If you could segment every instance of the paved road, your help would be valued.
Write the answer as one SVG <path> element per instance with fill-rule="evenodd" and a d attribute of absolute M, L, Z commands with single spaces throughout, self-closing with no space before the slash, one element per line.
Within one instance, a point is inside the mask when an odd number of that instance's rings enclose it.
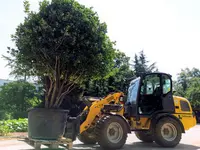
<path fill-rule="evenodd" d="M 183 150 L 181 149 L 190 150 L 200 150 L 200 125 L 198 125 L 191 129 L 184 134 L 183 135 L 181 142 L 177 147 L 173 148 L 161 148 L 157 145 L 155 143 L 151 144 L 146 144 L 142 143 L 136 138 L 134 134 L 129 135 L 126 144 L 123 148 L 123 150 L 171 150 Z M 5 141 L 0 141 L 0 150 L 33 150 L 34 148 L 25 143 L 25 142 L 17 140 L 3 140 Z M 85 145 L 81 144 L 78 140 L 74 142 L 73 150 L 100 150 L 99 146 L 98 145 L 88 146 L 90 145 Z M 42 149 L 46 150 L 48 149 L 44 146 L 42 146 Z"/>

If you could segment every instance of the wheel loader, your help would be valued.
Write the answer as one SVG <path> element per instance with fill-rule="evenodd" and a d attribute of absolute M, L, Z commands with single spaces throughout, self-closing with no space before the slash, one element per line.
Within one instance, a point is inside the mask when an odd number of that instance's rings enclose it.
<path fill-rule="evenodd" d="M 196 125 L 196 118 L 188 100 L 182 97 L 173 96 L 173 91 L 171 75 L 166 73 L 149 73 L 143 74 L 139 77 L 131 81 L 128 89 L 128 93 L 126 97 L 122 92 L 111 93 L 102 99 L 91 102 L 85 98 L 84 102 L 86 106 L 79 116 L 75 120 L 79 122 L 75 124 L 78 129 L 78 139 L 85 144 L 93 144 L 97 143 L 104 149 L 119 149 L 123 147 L 126 142 L 127 135 L 134 132 L 138 139 L 144 142 L 154 142 L 163 147 L 175 147 L 180 141 L 183 133 Z"/>

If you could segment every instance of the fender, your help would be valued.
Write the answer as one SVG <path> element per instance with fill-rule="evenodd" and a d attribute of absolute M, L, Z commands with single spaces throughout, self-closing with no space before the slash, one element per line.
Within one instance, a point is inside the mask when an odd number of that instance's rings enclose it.
<path fill-rule="evenodd" d="M 128 133 L 131 133 L 131 128 L 126 118 L 125 117 L 118 114 L 108 113 L 104 113 L 107 115 L 113 116 L 117 116 L 121 118 L 125 123 L 127 127 Z"/>
<path fill-rule="evenodd" d="M 185 131 L 184 127 L 182 123 L 178 118 L 171 114 L 167 113 L 161 113 L 153 115 L 152 120 L 152 122 L 150 128 L 152 132 L 156 124 L 161 118 L 168 117 L 172 118 L 177 121 L 180 125 L 182 132 L 183 133 L 185 133 Z"/>

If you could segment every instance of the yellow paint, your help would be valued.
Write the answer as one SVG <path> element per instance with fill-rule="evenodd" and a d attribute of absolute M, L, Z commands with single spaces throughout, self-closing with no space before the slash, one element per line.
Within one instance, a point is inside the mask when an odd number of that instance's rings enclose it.
<path fill-rule="evenodd" d="M 176 112 L 174 113 L 181 113 L 186 114 L 184 113 L 191 114 L 192 114 L 192 108 L 189 101 L 186 99 L 182 97 L 177 96 L 173 96 L 174 102 L 175 107 L 180 107 L 174 111 Z M 190 108 L 190 111 L 183 111 L 179 108 L 181 108 L 180 101 L 184 101 L 188 103 Z"/>
<path fill-rule="evenodd" d="M 102 115 L 101 109 L 105 106 L 104 105 L 112 103 L 113 104 L 117 104 L 121 105 L 119 99 L 120 101 L 120 97 L 123 96 L 123 93 L 119 92 L 120 93 L 116 93 L 108 95 L 108 96 L 101 100 L 93 102 L 90 108 L 89 108 L 86 106 L 84 110 L 84 111 L 88 111 L 88 114 L 86 120 L 81 124 L 80 129 L 80 133 L 84 132 L 86 130 L 91 127 L 93 123 L 95 124 L 97 119 L 102 117 L 103 113 Z M 196 125 L 196 119 L 194 115 L 193 117 L 193 114 L 191 106 L 188 100 L 184 98 L 180 97 L 174 96 L 174 101 L 175 107 L 178 107 L 175 110 L 175 114 L 172 114 L 176 117 L 181 121 L 185 130 L 188 130 Z M 152 121 L 151 118 L 142 116 L 140 116 L 140 120 L 138 121 L 133 117 L 129 118 L 129 120 L 127 119 L 129 121 L 131 128 L 132 129 L 147 130 L 150 128 L 151 122 Z M 182 111 L 181 108 L 180 102 L 181 100 L 186 102 L 189 104 L 190 110 L 191 111 Z M 113 113 L 123 116 L 124 112 L 124 108 L 117 112 L 110 112 Z"/>
<path fill-rule="evenodd" d="M 188 130 L 196 125 L 197 121 L 196 123 L 196 118 L 193 114 L 192 108 L 188 100 L 182 97 L 174 96 L 174 101 L 175 107 L 179 107 L 177 108 L 176 108 L 174 116 L 178 117 L 176 118 L 181 118 L 180 121 L 181 121 L 183 125 L 185 130 Z M 190 108 L 190 111 L 182 111 L 181 108 L 180 101 L 184 101 L 188 103 Z"/>
<path fill-rule="evenodd" d="M 187 130 L 188 130 L 196 125 L 197 121 L 196 123 L 196 118 L 193 114 L 192 108 L 188 100 L 182 97 L 174 96 L 174 101 L 175 107 L 178 106 L 175 110 L 175 114 L 172 114 L 180 120 L 183 125 L 184 129 Z M 150 128 L 151 122 L 152 120 L 148 117 L 140 116 L 140 120 L 136 122 L 134 117 L 130 118 L 131 125 L 131 129 L 146 130 L 148 130 Z M 190 108 L 190 111 L 182 111 L 181 108 L 180 101 L 184 101 L 187 102 Z"/>
<path fill-rule="evenodd" d="M 140 130 L 141 129 L 146 130 L 150 128 L 151 120 L 149 118 L 145 117 L 140 117 L 140 120 L 138 121 L 137 122 L 133 116 L 131 119 L 131 129 L 135 130 L 133 129 L 139 129 Z"/>
<path fill-rule="evenodd" d="M 84 110 L 85 111 L 87 111 L 88 110 L 88 113 L 86 120 L 81 124 L 80 129 L 80 133 L 84 132 L 86 130 L 92 125 L 93 121 L 95 121 L 95 117 L 96 118 L 99 116 L 101 116 L 101 110 L 104 106 L 104 105 L 112 103 L 114 104 L 118 104 L 122 105 L 119 102 L 121 96 L 123 96 L 125 95 L 121 92 L 116 92 L 118 93 L 110 94 L 106 97 L 103 99 L 102 100 L 93 102 L 90 108 L 89 107 L 89 111 L 87 105 Z M 122 110 L 119 112 L 116 113 L 119 114 L 123 116 L 123 111 L 125 110 Z"/>
<path fill-rule="evenodd" d="M 123 116 L 124 114 L 124 108 L 123 108 L 118 112 L 114 112 L 117 114 Z"/>

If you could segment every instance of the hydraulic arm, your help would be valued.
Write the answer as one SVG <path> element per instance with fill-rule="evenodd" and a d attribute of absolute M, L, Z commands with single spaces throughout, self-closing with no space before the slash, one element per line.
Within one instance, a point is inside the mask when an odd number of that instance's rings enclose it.
<path fill-rule="evenodd" d="M 101 112 L 105 105 L 110 104 L 120 104 L 120 98 L 124 96 L 125 95 L 121 92 L 116 92 L 118 93 L 112 93 L 107 96 L 99 101 L 96 101 L 90 104 L 91 103 L 86 102 L 87 104 L 87 105 L 84 110 L 83 113 L 87 113 L 87 117 L 83 123 L 81 124 L 80 129 L 80 133 L 84 132 L 86 130 L 90 127 L 91 127 L 92 124 L 96 118 L 101 115 Z"/>

